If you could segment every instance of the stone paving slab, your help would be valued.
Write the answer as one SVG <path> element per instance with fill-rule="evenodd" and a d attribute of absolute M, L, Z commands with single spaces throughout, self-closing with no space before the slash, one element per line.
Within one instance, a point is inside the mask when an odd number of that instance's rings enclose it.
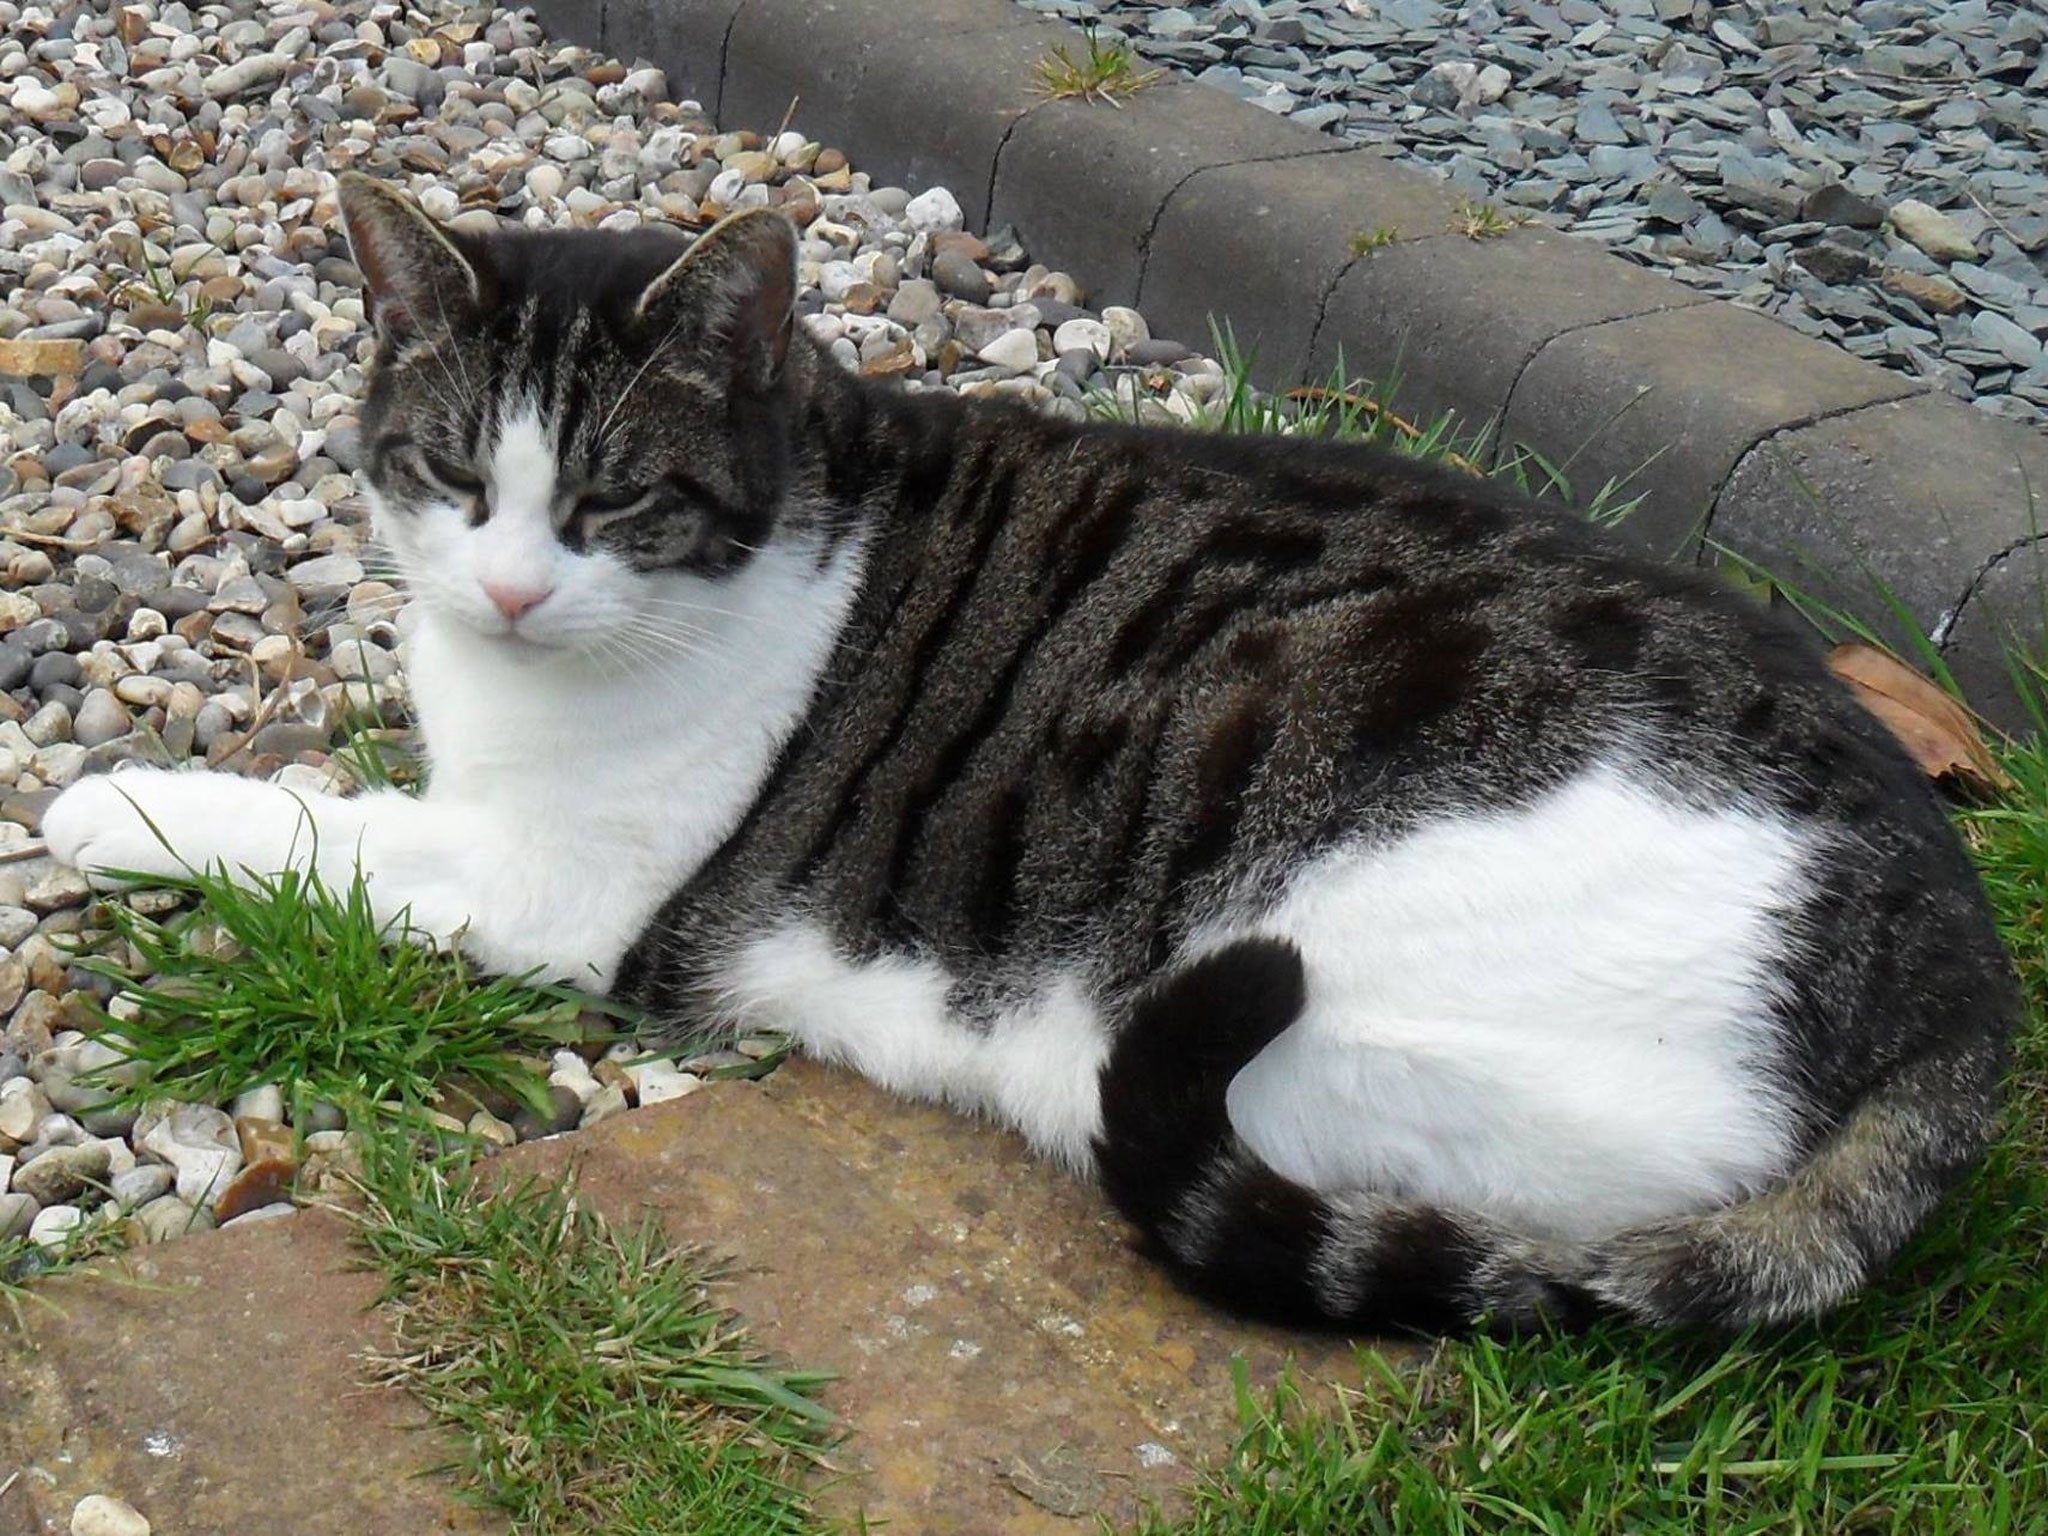
<path fill-rule="evenodd" d="M 1423 415 L 1456 408 L 1473 427 L 1497 419 L 1553 460 L 1573 457 L 1575 484 L 1636 471 L 1651 496 L 1636 530 L 1650 546 L 1688 559 L 1739 463 L 1829 417 L 1920 391 L 1915 382 L 1615 258 L 1586 243 L 1529 232 L 1460 249 L 1423 222 L 1387 218 L 1374 208 L 1452 196 L 1441 182 L 1390 164 L 1378 195 L 1353 209 L 1302 167 L 1337 170 L 1363 151 L 1276 155 L 1257 147 L 1286 125 L 1217 91 L 1176 152 L 1211 163 L 1183 178 L 1148 170 L 1162 139 L 1153 113 L 1045 101 L 1034 89 L 1035 67 L 1054 45 L 1077 47 L 1077 31 L 1036 21 L 1008 0 L 615 0 L 604 7 L 543 0 L 539 12 L 561 34 L 652 59 L 714 106 L 725 126 L 773 130 L 792 96 L 802 98 L 796 121 L 816 138 L 823 124 L 859 164 L 913 187 L 947 184 L 973 221 L 1001 210 L 1025 230 L 1031 253 L 1113 300 L 1123 295 L 1140 229 L 1138 295 L 1156 334 L 1201 347 L 1212 316 L 1261 341 L 1256 375 L 1269 386 L 1299 383 L 1304 360 L 1400 358 L 1403 408 Z M 1980 464 L 1942 505 L 1957 560 L 1986 567 L 2011 545 L 2014 510 L 1985 465 L 2008 459 L 2011 424 L 1971 411 L 1954 417 L 1948 459 Z M 1866 540 L 1906 564 L 1937 534 L 1931 505 L 1885 497 L 1863 519 Z M 2002 673 L 1987 623 L 1955 622 L 1950 651 L 1962 669 L 1987 680 Z M 1784 484 L 1759 475 L 1736 498 L 1766 521 L 1798 521 Z M 1917 472 L 1903 447 L 1881 449 L 1871 477 L 1908 486 Z M 1352 259 L 1348 239 L 1389 223 L 1400 238 L 1370 261 Z M 2010 690 L 1994 687 L 1977 702 L 2008 724 L 2019 716 Z M 1824 500 L 1844 498 L 1848 487 L 1821 487 Z M 1881 618 L 1881 605 L 1858 601 L 1859 613 Z"/>
<path fill-rule="evenodd" d="M 1125 1524 L 1150 1500 L 1174 1503 L 1194 1469 L 1224 1455 L 1236 1431 L 1230 1359 L 1243 1355 L 1254 1383 L 1270 1383 L 1291 1357 L 1308 1380 L 1359 1381 L 1349 1345 L 1241 1325 L 1190 1302 L 1130 1250 L 1126 1231 L 1093 1190 L 1030 1157 L 1016 1138 L 932 1107 L 899 1104 L 857 1079 L 796 1061 L 762 1084 L 732 1083 L 506 1154 L 491 1165 L 511 1177 L 576 1168 L 584 1190 L 615 1220 L 654 1210 L 672 1236 L 731 1256 L 733 1271 L 718 1287 L 775 1353 L 841 1373 L 824 1395 L 852 1431 L 839 1459 L 858 1473 L 824 1492 L 824 1508 L 897 1532 L 1024 1536 L 1093 1530 L 1097 1515 Z M 17 1464 L 27 1471 L 0 1506 L 0 1533 L 62 1532 L 80 1495 L 99 1490 L 126 1496 L 168 1536 L 493 1531 L 432 1480 L 411 1476 L 446 1453 L 416 1429 L 402 1394 L 357 1387 L 354 1356 L 380 1338 L 373 1277 L 353 1268 L 344 1222 L 316 1211 L 279 1223 L 185 1239 L 129 1260 L 142 1286 L 89 1276 L 49 1283 L 22 1339 L 0 1329 L 0 1479 Z"/>
<path fill-rule="evenodd" d="M 478 1536 L 504 1528 L 456 1501 L 444 1484 L 417 1474 L 446 1455 L 405 1393 L 363 1386 L 354 1356 L 386 1337 L 373 1310 L 378 1279 L 352 1266 L 344 1220 L 311 1210 L 288 1220 L 234 1228 L 142 1250 L 105 1277 L 64 1277 L 43 1284 L 24 1313 L 25 1339 L 0 1311 L 0 1483 L 16 1470 L 22 1474 L 0 1501 L 0 1532 L 7 1536 L 59 1536 L 79 1498 L 97 1491 L 126 1499 L 164 1536 L 249 1536 L 273 1530 L 299 1536 L 363 1536 L 384 1532 Z"/>

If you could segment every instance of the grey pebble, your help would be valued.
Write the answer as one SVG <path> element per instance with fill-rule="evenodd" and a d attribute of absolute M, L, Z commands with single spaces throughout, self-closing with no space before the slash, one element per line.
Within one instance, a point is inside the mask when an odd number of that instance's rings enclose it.
<path fill-rule="evenodd" d="M 10 636 L 0 642 L 0 691 L 10 691 L 18 687 L 31 676 L 36 659 L 26 643 Z"/>
<path fill-rule="evenodd" d="M 932 264 L 932 275 L 937 287 L 945 293 L 976 305 L 985 305 L 992 292 L 992 284 L 986 272 L 972 260 L 957 251 L 949 250 L 940 253 Z"/>
<path fill-rule="evenodd" d="M 110 1159 L 107 1145 L 96 1141 L 73 1146 L 54 1146 L 17 1167 L 12 1182 L 13 1191 L 30 1196 L 43 1206 L 73 1202 L 84 1204 L 107 1179 Z"/>
<path fill-rule="evenodd" d="M 20 1192 L 0 1192 L 0 1239 L 21 1237 L 26 1234 L 41 1208 L 40 1203 L 31 1195 Z"/>
<path fill-rule="evenodd" d="M 112 692 L 103 688 L 96 688 L 87 693 L 73 721 L 73 739 L 83 746 L 96 747 L 128 733 L 133 727 L 126 708 Z"/>

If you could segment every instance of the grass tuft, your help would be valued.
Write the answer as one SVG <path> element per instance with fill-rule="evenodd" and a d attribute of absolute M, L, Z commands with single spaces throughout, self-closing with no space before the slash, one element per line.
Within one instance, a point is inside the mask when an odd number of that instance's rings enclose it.
<path fill-rule="evenodd" d="M 408 1388 L 464 1447 L 449 1471 L 470 1501 L 503 1514 L 522 1536 L 651 1536 L 712 1531 L 740 1536 L 792 1536 L 815 1529 L 797 1479 L 823 1460 L 832 1418 L 812 1395 L 830 1374 L 775 1366 L 753 1350 L 733 1316 L 710 1301 L 704 1287 L 715 1271 L 702 1254 L 669 1244 L 653 1222 L 627 1228 L 610 1225 L 568 1182 L 493 1187 L 459 1149 L 422 1159 L 394 1136 L 370 1144 L 358 1223 L 360 1243 L 387 1281 L 382 1300 L 395 1341 L 369 1361 L 375 1379 Z"/>
<path fill-rule="evenodd" d="M 1642 497 L 1628 494 L 1626 480 L 1609 480 L 1588 496 L 1579 496 L 1563 466 L 1519 443 L 1497 453 L 1491 428 L 1468 428 L 1453 410 L 1422 421 L 1405 416 L 1393 405 L 1399 376 L 1377 381 L 1356 379 L 1340 357 L 1325 379 L 1274 395 L 1251 382 L 1257 358 L 1239 344 L 1229 323 L 1212 322 L 1212 349 L 1224 375 L 1224 385 L 1200 411 L 1177 421 L 1146 393 L 1146 370 L 1125 371 L 1116 390 L 1093 390 L 1084 403 L 1093 416 L 1133 424 L 1153 422 L 1228 433 L 1303 436 L 1377 444 L 1416 459 L 1439 461 L 1473 475 L 1501 479 L 1533 497 L 1579 507 L 1587 518 L 1610 526 L 1630 515 Z M 1171 385 L 1171 373 L 1159 372 L 1162 385 Z"/>
<path fill-rule="evenodd" d="M 34 1283 L 84 1266 L 127 1249 L 133 1239 L 129 1225 L 110 1204 L 87 1212 L 84 1220 L 49 1247 L 31 1240 L 25 1234 L 0 1238 L 0 1304 L 13 1319 L 17 1330 L 22 1326 L 22 1305 L 34 1296 Z"/>
<path fill-rule="evenodd" d="M 1039 93 L 1050 99 L 1094 100 L 1120 110 L 1122 99 L 1162 79 L 1163 70 L 1143 68 L 1133 50 L 1121 40 L 1102 41 L 1092 26 L 1085 33 L 1086 53 L 1077 59 L 1065 45 L 1056 45 L 1036 66 Z"/>
<path fill-rule="evenodd" d="M 315 1102 L 425 1106 L 437 1084 L 459 1077 L 491 1090 L 534 1101 L 541 1078 L 519 1053 L 546 1053 L 584 1038 L 578 1015 L 593 1002 L 575 991 L 516 978 L 479 978 L 459 953 L 437 949 L 403 922 L 379 923 L 359 874 L 346 892 L 333 892 L 314 874 L 293 872 L 261 877 L 249 889 L 217 870 L 149 881 L 198 904 L 158 919 L 116 899 L 101 904 L 102 919 L 152 979 L 137 987 L 127 967 L 102 956 L 81 956 L 80 964 L 128 988 L 102 1017 L 103 1033 L 130 1058 L 109 1082 L 128 1103 L 160 1098 L 217 1104 L 260 1084 L 278 1084 L 292 1100 L 294 1120 Z"/>
<path fill-rule="evenodd" d="M 1460 202 L 1453 215 L 1450 232 L 1476 240 L 1500 237 L 1531 221 L 1531 215 L 1521 211 L 1506 212 L 1494 204 L 1469 199 Z"/>
<path fill-rule="evenodd" d="M 1383 224 L 1354 234 L 1349 243 L 1349 250 L 1354 257 L 1361 257 L 1396 243 L 1400 238 L 1398 230 L 1392 226 Z"/>

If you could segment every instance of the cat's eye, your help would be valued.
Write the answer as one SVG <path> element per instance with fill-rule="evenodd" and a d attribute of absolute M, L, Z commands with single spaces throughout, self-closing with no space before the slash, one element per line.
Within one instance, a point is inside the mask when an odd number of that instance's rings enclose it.
<path fill-rule="evenodd" d="M 456 466 L 436 456 L 423 453 L 418 458 L 427 478 L 437 487 L 453 495 L 466 497 L 480 495 L 484 489 L 481 479 L 470 469 Z"/>
<path fill-rule="evenodd" d="M 645 508 L 652 492 L 645 488 L 623 488 L 616 491 L 587 493 L 578 498 L 576 516 L 580 531 L 585 538 L 594 536 L 605 528 L 634 515 Z"/>

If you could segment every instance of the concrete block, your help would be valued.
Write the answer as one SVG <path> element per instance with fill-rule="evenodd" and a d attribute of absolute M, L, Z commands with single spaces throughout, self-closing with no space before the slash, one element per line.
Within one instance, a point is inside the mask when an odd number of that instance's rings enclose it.
<path fill-rule="evenodd" d="M 774 133 L 795 102 L 791 126 L 829 147 L 848 148 L 854 135 L 851 101 L 871 47 L 888 46 L 897 30 L 911 22 L 905 6 L 892 0 L 745 0 L 734 20 L 726 53 L 726 71 L 717 120 L 721 129 Z"/>
<path fill-rule="evenodd" d="M 2044 632 L 2048 632 L 2048 540 L 2036 534 L 2001 554 L 1980 574 L 1945 637 L 1941 653 L 1968 703 L 1994 724 L 2013 733 L 2048 730 L 2048 721 L 2037 717 L 2033 710 L 2048 702 L 2048 686 L 2043 682 Z"/>
<path fill-rule="evenodd" d="M 1079 30 L 1034 16 L 1006 0 L 918 0 L 915 25 L 869 51 L 848 106 L 849 120 L 859 126 L 847 148 L 857 166 L 870 172 L 879 184 L 897 184 L 918 192 L 942 184 L 956 195 L 972 228 L 986 228 L 998 151 L 1016 124 L 1043 101 L 1036 67 L 1055 47 L 1086 48 Z"/>
<path fill-rule="evenodd" d="M 573 43 L 592 48 L 599 46 L 603 15 L 603 0 L 529 0 L 529 6 L 551 40 L 557 43 Z"/>
<path fill-rule="evenodd" d="M 1271 162 L 1225 166 L 1195 172 L 1168 198 L 1147 250 L 1138 298 L 1153 332 L 1206 350 L 1212 320 L 1228 320 L 1240 346 L 1255 354 L 1255 377 L 1280 387 L 1301 381 L 1325 297 L 1354 258 L 1353 241 L 1360 233 L 1387 226 L 1405 233 L 1441 231 L 1456 208 L 1456 197 L 1427 176 L 1395 167 L 1374 150 L 1354 149 Z"/>
<path fill-rule="evenodd" d="M 1872 406 L 1771 436 L 1745 454 L 1718 497 L 1709 530 L 1712 539 L 1765 568 L 1783 583 L 1867 621 L 1911 657 L 1911 630 L 1942 639 L 1946 658 L 1978 708 L 2012 724 L 2009 682 L 1999 649 L 2003 638 L 2026 633 L 2037 652 L 2044 610 L 2040 549 L 2026 546 L 2048 526 L 2048 440 L 2026 426 L 1993 418 L 1945 396 L 1925 395 Z"/>
<path fill-rule="evenodd" d="M 567 40 L 586 42 L 627 60 L 642 56 L 664 70 L 675 99 L 696 99 L 715 119 L 718 113 L 721 72 L 727 32 L 745 0 L 604 0 L 600 3 L 553 0 L 539 11 L 543 21 Z M 555 21 L 556 13 L 572 13 L 566 21 Z"/>
<path fill-rule="evenodd" d="M 1137 295 L 1146 248 L 1161 210 L 1172 193 L 1197 172 L 1225 165 L 1329 153 L 1338 149 L 1336 141 L 1206 87 L 1183 80 L 1162 80 L 1125 99 L 1119 107 L 1076 100 L 1042 101 L 1018 121 L 998 159 L 989 223 L 1012 226 L 1035 258 L 1080 276 L 1095 304 L 1131 304 Z"/>
<path fill-rule="evenodd" d="M 1417 229 L 1433 238 L 1400 241 L 1364 255 L 1345 272 L 1332 294 L 1309 362 L 1318 376 L 1342 364 L 1352 376 L 1397 383 L 1396 398 L 1406 412 L 1425 420 L 1456 410 L 1466 432 L 1500 424 L 1518 377 L 1548 342 L 1577 329 L 1635 315 L 1709 302 L 1701 295 L 1607 253 L 1591 242 L 1525 226 L 1501 237 L 1481 239 Z"/>
<path fill-rule="evenodd" d="M 1653 312 L 1569 332 L 1544 346 L 1516 382 L 1504 420 L 1502 440 L 1529 444 L 1565 469 L 1582 503 L 1611 481 L 1644 499 L 1622 526 L 1642 546 L 1665 557 L 1690 557 L 1729 474 L 1754 445 L 1775 434 L 1831 415 L 1923 392 L 1916 382 L 1858 359 L 1766 317 L 1725 303 L 1710 303 Z"/>

